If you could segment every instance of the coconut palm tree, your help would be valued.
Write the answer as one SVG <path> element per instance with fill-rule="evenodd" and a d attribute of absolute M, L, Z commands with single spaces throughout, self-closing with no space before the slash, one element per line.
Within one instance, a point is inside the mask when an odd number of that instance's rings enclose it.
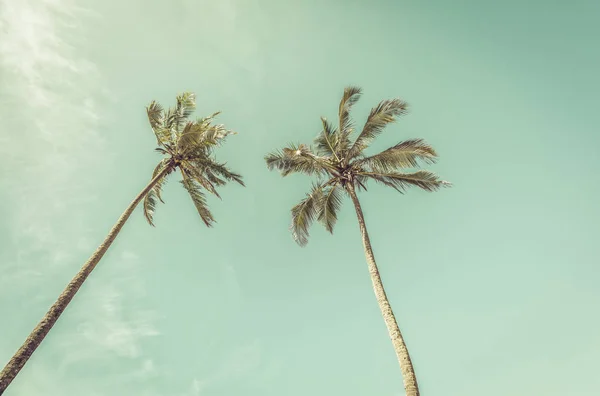
<path fill-rule="evenodd" d="M 369 271 L 377 300 L 399 361 L 407 396 L 419 396 L 419 391 L 414 369 L 410 356 L 384 289 L 369 238 L 362 209 L 356 191 L 366 189 L 367 181 L 371 180 L 394 189 L 401 193 L 409 186 L 416 186 L 428 191 L 435 191 L 450 184 L 441 180 L 434 173 L 423 170 L 407 173 L 402 169 L 417 167 L 419 161 L 434 163 L 437 155 L 433 148 L 420 139 L 405 140 L 375 155 L 367 155 L 363 152 L 385 127 L 407 111 L 407 104 L 399 99 L 385 100 L 372 109 L 362 130 L 352 140 L 353 124 L 349 112 L 361 95 L 361 88 L 348 86 L 344 91 L 339 107 L 339 123 L 336 127 L 322 117 L 322 130 L 314 141 L 314 148 L 303 144 L 293 145 L 271 153 L 265 157 L 268 169 L 277 169 L 284 176 L 297 172 L 318 177 L 310 191 L 302 201 L 291 209 L 292 223 L 290 228 L 295 241 L 302 246 L 307 245 L 310 225 L 316 219 L 332 234 L 344 192 L 350 197 L 356 211 Z"/>
<path fill-rule="evenodd" d="M 0 395 L 4 392 L 46 336 L 87 278 L 106 252 L 138 204 L 143 201 L 143 211 L 146 219 L 152 226 L 157 199 L 162 202 L 161 190 L 169 174 L 179 169 L 182 177 L 181 183 L 189 194 L 203 222 L 210 227 L 215 221 L 207 205 L 205 190 L 219 197 L 216 188 L 232 180 L 244 186 L 241 176 L 229 170 L 225 164 L 217 162 L 213 155 L 213 150 L 223 142 L 226 137 L 234 133 L 222 125 L 212 124 L 217 112 L 210 116 L 193 121 L 188 120 L 196 106 L 194 93 L 183 93 L 177 97 L 176 106 L 165 111 L 157 102 L 152 101 L 146 109 L 150 125 L 156 137 L 158 146 L 156 150 L 164 156 L 154 170 L 151 180 L 135 198 L 119 218 L 102 243 L 67 286 L 57 300 L 0 373 Z"/>

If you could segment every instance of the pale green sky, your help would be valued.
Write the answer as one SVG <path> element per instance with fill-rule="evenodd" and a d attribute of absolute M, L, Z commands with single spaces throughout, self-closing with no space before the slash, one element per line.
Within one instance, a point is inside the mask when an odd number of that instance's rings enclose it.
<path fill-rule="evenodd" d="M 217 155 L 245 176 L 248 188 L 225 187 L 222 200 L 209 201 L 219 224 L 206 230 L 180 184 L 170 180 L 151 229 L 137 210 L 107 255 L 5 395 L 94 396 L 205 396 L 404 395 L 400 372 L 372 291 L 354 213 L 346 201 L 334 237 L 315 226 L 307 249 L 296 246 L 288 233 L 289 210 L 311 185 L 303 176 L 283 178 L 266 170 L 262 155 L 291 141 L 308 142 L 319 131 L 321 114 L 333 119 L 344 85 L 356 84 L 365 92 L 353 116 L 360 123 L 378 100 L 399 96 L 411 103 L 411 113 L 386 131 L 374 150 L 411 137 L 423 137 L 440 152 L 440 162 L 431 168 L 456 186 L 433 195 L 412 189 L 405 197 L 376 185 L 360 196 L 385 284 L 414 361 L 423 396 L 591 396 L 599 393 L 600 319 L 599 315 L 600 166 L 598 122 L 600 3 L 596 1 L 373 1 L 179 0 L 167 1 L 17 0 L 0 2 L 0 155 L 4 164 L 0 167 L 0 365 L 6 362 L 148 179 L 158 158 L 143 108 L 153 99 L 172 106 L 176 94 L 187 89 L 197 93 L 199 117 L 223 109 L 220 121 L 238 132 Z"/>

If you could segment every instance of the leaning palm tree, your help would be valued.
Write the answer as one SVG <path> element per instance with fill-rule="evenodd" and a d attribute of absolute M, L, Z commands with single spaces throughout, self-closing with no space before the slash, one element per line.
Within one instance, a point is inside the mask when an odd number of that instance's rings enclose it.
<path fill-rule="evenodd" d="M 327 231 L 333 233 L 344 190 L 352 201 L 357 215 L 370 275 L 377 300 L 399 361 L 407 396 L 419 396 L 419 391 L 414 369 L 406 346 L 386 294 L 374 256 L 361 207 L 355 190 L 366 190 L 367 181 L 371 180 L 394 189 L 402 193 L 408 186 L 416 186 L 428 191 L 434 191 L 449 184 L 428 171 L 423 170 L 407 173 L 401 169 L 417 167 L 419 159 L 426 163 L 434 163 L 437 155 L 433 148 L 420 139 L 414 139 L 401 142 L 375 155 L 365 155 L 364 152 L 385 127 L 406 112 L 407 104 L 399 99 L 385 100 L 372 109 L 363 128 L 356 138 L 352 139 L 353 125 L 349 112 L 361 95 L 361 88 L 348 87 L 344 91 L 339 107 L 339 126 L 334 126 L 322 117 L 322 130 L 316 138 L 314 148 L 301 144 L 293 144 L 279 151 L 272 152 L 265 157 L 268 168 L 279 170 L 283 176 L 298 172 L 318 177 L 305 199 L 291 209 L 292 219 L 291 229 L 294 240 L 303 247 L 308 241 L 310 224 L 316 219 L 324 225 Z"/>
<path fill-rule="evenodd" d="M 189 118 L 196 106 L 194 93 L 183 93 L 177 97 L 176 107 L 165 111 L 155 100 L 146 108 L 150 125 L 156 137 L 158 146 L 156 150 L 164 156 L 154 170 L 151 180 L 143 190 L 138 194 L 118 220 L 102 243 L 72 280 L 36 327 L 0 373 L 0 395 L 4 392 L 46 336 L 87 278 L 106 252 L 138 204 L 143 201 L 143 211 L 146 219 L 152 226 L 155 208 L 158 200 L 162 202 L 161 189 L 168 175 L 179 169 L 182 177 L 181 183 L 189 194 L 203 222 L 210 227 L 215 221 L 207 205 L 205 190 L 219 197 L 216 188 L 232 180 L 244 186 L 241 176 L 229 170 L 224 163 L 217 162 L 213 155 L 213 150 L 222 143 L 227 136 L 235 133 L 220 125 L 212 124 L 217 113 L 191 122 Z"/>

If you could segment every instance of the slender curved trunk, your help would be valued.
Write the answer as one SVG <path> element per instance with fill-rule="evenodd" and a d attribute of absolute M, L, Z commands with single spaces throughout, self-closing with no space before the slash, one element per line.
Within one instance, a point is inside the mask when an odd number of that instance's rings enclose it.
<path fill-rule="evenodd" d="M 368 267 L 377 301 L 386 325 L 401 368 L 406 396 L 419 396 L 419 390 L 413 365 L 406 345 L 399 328 L 390 304 L 386 295 L 371 245 L 364 218 L 361 206 L 352 183 L 347 183 L 347 190 L 353 202 L 356 212 L 362 237 Z"/>
<path fill-rule="evenodd" d="M 76 275 L 70 282 L 42 319 L 30 334 L 23 344 L 13 356 L 0 373 L 0 395 L 2 395 L 6 389 L 17 375 L 52 328 L 84 282 L 96 266 L 117 236 L 123 226 L 138 204 L 160 179 L 172 170 L 172 166 L 168 166 L 156 176 L 150 182 L 135 198 L 127 208 L 110 231 L 105 239 Z"/>

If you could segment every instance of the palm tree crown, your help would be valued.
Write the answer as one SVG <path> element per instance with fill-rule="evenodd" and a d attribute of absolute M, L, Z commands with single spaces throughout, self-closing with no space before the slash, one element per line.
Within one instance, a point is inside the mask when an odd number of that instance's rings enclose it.
<path fill-rule="evenodd" d="M 148 222 L 152 225 L 157 199 L 163 202 L 161 196 L 161 190 L 168 174 L 179 168 L 183 178 L 180 182 L 188 192 L 203 222 L 210 227 L 215 221 L 207 206 L 204 190 L 219 197 L 216 187 L 224 185 L 229 181 L 234 181 L 243 186 L 242 177 L 228 169 L 225 163 L 218 163 L 213 156 L 213 149 L 221 144 L 227 136 L 235 133 L 225 128 L 224 125 L 211 123 L 220 112 L 192 121 L 188 120 L 196 106 L 194 94 L 187 92 L 177 96 L 175 108 L 170 108 L 165 111 L 162 106 L 155 101 L 151 102 L 147 109 L 148 118 L 152 129 L 156 137 L 158 146 L 156 150 L 167 157 L 158 163 L 153 173 L 153 179 L 162 172 L 164 176 L 160 179 L 145 197 L 143 205 L 144 214 Z"/>
<path fill-rule="evenodd" d="M 402 192 L 409 186 L 416 186 L 428 191 L 434 191 L 451 183 L 440 180 L 436 174 L 425 170 L 408 173 L 401 171 L 406 168 L 415 168 L 419 166 L 419 161 L 430 164 L 434 163 L 437 157 L 435 150 L 420 138 L 403 141 L 377 154 L 368 156 L 363 153 L 387 125 L 396 121 L 397 117 L 406 113 L 407 103 L 399 99 L 384 100 L 371 110 L 363 129 L 353 138 L 354 126 L 350 116 L 350 110 L 360 97 L 362 92 L 359 87 L 347 87 L 340 102 L 338 116 L 339 122 L 336 127 L 321 116 L 322 130 L 314 140 L 314 147 L 301 144 L 292 144 L 281 150 L 270 153 L 265 158 L 268 168 L 279 170 L 283 176 L 298 172 L 317 176 L 317 180 L 308 194 L 300 203 L 292 208 L 292 218 L 291 231 L 296 242 L 302 246 L 307 245 L 310 225 L 316 218 L 331 234 L 337 219 L 337 213 L 342 201 L 342 190 L 347 189 L 349 183 L 359 189 L 366 189 L 366 184 L 369 179 Z"/>

